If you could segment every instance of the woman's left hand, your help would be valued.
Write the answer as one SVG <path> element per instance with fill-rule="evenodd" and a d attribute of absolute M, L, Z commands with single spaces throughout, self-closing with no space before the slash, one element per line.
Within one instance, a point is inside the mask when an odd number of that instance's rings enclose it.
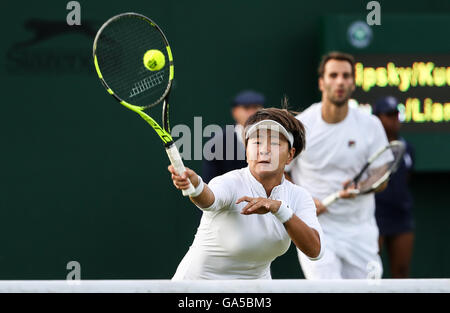
<path fill-rule="evenodd" d="M 281 201 L 264 198 L 259 197 L 255 198 L 244 196 L 237 200 L 236 204 L 243 202 L 248 202 L 248 204 L 242 209 L 241 214 L 247 215 L 254 214 L 265 214 L 270 212 L 273 213 L 277 212 L 281 205 Z"/>

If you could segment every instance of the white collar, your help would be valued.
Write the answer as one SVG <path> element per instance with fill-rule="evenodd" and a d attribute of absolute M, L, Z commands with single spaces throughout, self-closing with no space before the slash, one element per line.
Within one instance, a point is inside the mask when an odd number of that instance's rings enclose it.
<path fill-rule="evenodd" d="M 246 176 L 248 177 L 250 184 L 251 188 L 259 197 L 270 198 L 278 193 L 278 190 L 285 184 L 286 180 L 283 174 L 282 178 L 281 183 L 273 188 L 269 197 L 267 195 L 263 185 L 254 177 L 250 170 L 249 166 L 248 165 L 245 169 Z"/>

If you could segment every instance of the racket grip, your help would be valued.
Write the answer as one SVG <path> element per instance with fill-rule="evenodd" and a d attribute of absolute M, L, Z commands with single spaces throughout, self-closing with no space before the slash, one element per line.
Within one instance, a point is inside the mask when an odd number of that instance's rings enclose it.
<path fill-rule="evenodd" d="M 331 194 L 325 198 L 321 201 L 324 206 L 326 207 L 333 203 L 338 199 L 341 197 L 339 196 L 340 192 L 336 192 L 332 194 Z"/>
<path fill-rule="evenodd" d="M 174 143 L 167 147 L 166 146 L 166 151 L 168 156 L 171 163 L 175 169 L 176 172 L 180 175 L 184 173 L 185 171 L 185 167 L 182 160 L 181 156 L 175 144 Z M 186 189 L 182 190 L 183 197 L 184 196 L 188 196 L 193 193 L 195 192 L 195 187 L 194 187 L 191 182 L 190 185 L 188 189 Z"/>

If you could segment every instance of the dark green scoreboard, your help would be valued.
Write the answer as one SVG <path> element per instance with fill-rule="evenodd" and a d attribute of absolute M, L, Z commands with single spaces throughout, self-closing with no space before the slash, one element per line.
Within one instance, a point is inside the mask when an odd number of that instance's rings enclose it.
<path fill-rule="evenodd" d="M 382 13 L 381 25 L 368 26 L 365 16 L 347 15 L 325 17 L 323 25 L 323 39 L 321 48 L 323 52 L 337 50 L 353 54 L 357 62 L 355 68 L 357 88 L 353 96 L 355 103 L 370 109 L 378 97 L 389 95 L 395 96 L 399 101 L 399 117 L 402 123 L 401 133 L 416 149 L 416 171 L 450 171 L 450 42 L 449 38 L 450 28 L 450 15 L 387 15 Z"/>

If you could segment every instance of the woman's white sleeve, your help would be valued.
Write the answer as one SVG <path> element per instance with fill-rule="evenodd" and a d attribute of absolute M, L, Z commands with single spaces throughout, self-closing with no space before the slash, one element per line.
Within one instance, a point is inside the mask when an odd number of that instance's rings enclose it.
<path fill-rule="evenodd" d="M 299 195 L 299 202 L 298 200 L 299 205 L 294 212 L 302 221 L 310 227 L 314 229 L 318 232 L 321 246 L 319 255 L 313 258 L 307 257 L 311 260 L 318 260 L 322 257 L 324 250 L 324 239 L 323 232 L 317 217 L 316 208 L 313 199 L 311 195 L 305 191 Z"/>
<path fill-rule="evenodd" d="M 236 191 L 235 193 L 237 183 L 233 176 L 225 174 L 214 178 L 208 183 L 208 186 L 213 193 L 215 199 L 213 203 L 210 207 L 204 208 L 197 207 L 203 211 L 218 211 L 224 208 L 231 206 L 236 200 Z"/>

